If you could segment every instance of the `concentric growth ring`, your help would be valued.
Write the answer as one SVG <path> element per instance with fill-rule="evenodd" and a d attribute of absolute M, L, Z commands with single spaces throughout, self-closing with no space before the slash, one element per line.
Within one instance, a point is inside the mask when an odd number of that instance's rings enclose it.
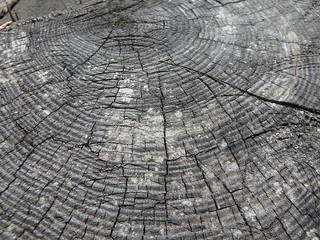
<path fill-rule="evenodd" d="M 0 238 L 39 239 L 313 239 L 317 237 L 318 205 L 318 173 L 320 114 L 319 63 L 319 4 L 310 0 L 286 1 L 206 1 L 115 1 L 94 1 L 81 9 L 36 20 L 13 24 L 10 30 L 0 32 L 0 178 Z"/>

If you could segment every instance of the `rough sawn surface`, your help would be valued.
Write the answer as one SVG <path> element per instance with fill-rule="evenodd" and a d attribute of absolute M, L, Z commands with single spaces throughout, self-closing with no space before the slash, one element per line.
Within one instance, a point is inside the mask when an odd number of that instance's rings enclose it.
<path fill-rule="evenodd" d="M 37 19 L 14 23 L 0 32 L 0 239 L 313 239 L 318 239 L 319 214 L 320 102 L 320 5 L 318 1 L 235 0 L 115 1 L 95 1 L 76 10 Z"/>

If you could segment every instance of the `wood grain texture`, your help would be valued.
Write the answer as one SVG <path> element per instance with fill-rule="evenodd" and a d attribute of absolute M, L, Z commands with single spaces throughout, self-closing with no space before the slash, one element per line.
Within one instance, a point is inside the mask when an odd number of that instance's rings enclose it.
<path fill-rule="evenodd" d="M 16 4 L 19 0 L 1 0 L 0 3 L 0 18 L 4 16 L 4 15 L 8 13 L 8 7 L 9 9 Z"/>
<path fill-rule="evenodd" d="M 270 0 L 238 0 L 160 1 L 114 0 L 110 1 L 93 1 L 73 11 L 14 23 L 0 33 L 0 239 L 310 239 L 314 240 L 319 238 L 320 79 L 320 5 L 318 1 Z"/>
<path fill-rule="evenodd" d="M 7 11 L 5 1 L 7 1 L 8 5 L 11 6 L 12 16 L 14 21 L 27 19 L 31 18 L 35 18 L 50 14 L 55 12 L 68 11 L 85 4 L 91 0 L 56 0 L 58 1 L 49 0 L 0 0 L 0 24 L 13 20 L 10 15 Z"/>

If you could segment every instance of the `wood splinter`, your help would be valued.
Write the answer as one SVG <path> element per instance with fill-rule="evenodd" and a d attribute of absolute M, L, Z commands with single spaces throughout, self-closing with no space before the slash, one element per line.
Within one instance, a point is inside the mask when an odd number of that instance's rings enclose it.
<path fill-rule="evenodd" d="M 11 24 L 12 22 L 13 21 L 8 21 L 10 22 L 7 22 L 3 24 L 0 26 L 0 30 L 4 29 L 5 28 Z"/>

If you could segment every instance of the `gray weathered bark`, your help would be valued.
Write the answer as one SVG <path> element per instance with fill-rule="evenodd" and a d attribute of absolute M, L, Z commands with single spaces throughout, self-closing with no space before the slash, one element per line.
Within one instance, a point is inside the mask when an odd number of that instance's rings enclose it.
<path fill-rule="evenodd" d="M 319 239 L 319 223 L 320 75 L 320 5 L 318 1 L 268 0 L 238 0 L 160 1 L 114 0 L 110 1 L 95 1 L 78 9 L 37 19 L 16 22 L 0 32 L 0 238 L 7 239 L 215 239 Z"/>

